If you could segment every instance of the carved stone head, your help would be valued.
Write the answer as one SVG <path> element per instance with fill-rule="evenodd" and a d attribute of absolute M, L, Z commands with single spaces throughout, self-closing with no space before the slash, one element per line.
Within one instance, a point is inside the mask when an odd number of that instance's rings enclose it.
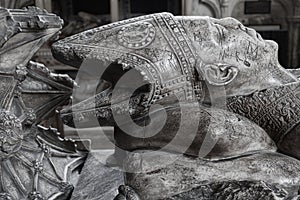
<path fill-rule="evenodd" d="M 192 41 L 192 45 L 197 55 L 197 61 L 196 68 L 199 73 L 207 83 L 215 87 L 224 86 L 226 91 L 227 96 L 245 95 L 268 88 L 297 81 L 297 79 L 280 65 L 278 61 L 278 45 L 273 41 L 265 40 L 253 29 L 243 26 L 240 22 L 233 18 L 216 19 L 208 17 L 175 17 L 180 21 L 187 32 L 188 38 Z"/>
<path fill-rule="evenodd" d="M 116 108 L 123 107 L 120 112 L 131 110 L 133 115 L 148 107 L 156 102 L 164 102 L 174 96 L 181 101 L 201 102 L 208 94 L 204 85 L 209 85 L 212 90 L 219 88 L 224 89 L 227 96 L 245 95 L 271 87 L 297 81 L 295 77 L 286 70 L 282 68 L 278 62 L 277 55 L 278 46 L 275 42 L 263 40 L 260 35 L 253 30 L 245 27 L 239 22 L 231 18 L 227 18 L 219 20 L 207 17 L 175 17 L 168 13 L 159 13 L 118 22 L 90 30 L 64 39 L 53 45 L 53 52 L 55 57 L 65 63 L 78 67 L 87 60 L 97 60 L 97 70 L 90 70 L 90 76 L 105 80 L 105 84 L 111 86 L 103 88 L 103 84 L 98 89 L 94 88 L 94 92 L 100 93 L 96 96 L 107 96 L 107 102 L 97 101 L 98 112 L 86 114 L 95 108 L 93 97 L 83 103 L 73 107 L 73 112 L 78 114 L 79 122 L 89 118 L 88 116 L 95 115 L 107 121 L 111 116 L 110 106 L 105 106 L 110 101 L 111 93 L 110 89 L 114 89 L 120 77 L 131 69 L 136 72 L 135 79 L 148 87 L 138 92 L 144 95 L 135 95 L 135 105 L 125 109 L 120 99 L 115 104 Z M 129 79 L 124 85 L 130 87 L 133 81 Z M 64 113 L 65 118 L 71 117 Z M 70 124 L 71 119 L 66 119 Z M 107 94 L 100 94 L 102 92 Z"/>
<path fill-rule="evenodd" d="M 90 121 L 97 117 L 101 125 L 115 125 L 115 116 L 127 116 L 144 121 L 150 106 L 156 103 L 166 106 L 176 107 L 178 102 L 211 103 L 209 97 L 211 93 L 217 93 L 221 90 L 220 96 L 225 98 L 229 110 L 244 116 L 261 126 L 278 145 L 279 141 L 284 147 L 289 146 L 291 140 L 285 140 L 284 138 L 292 127 L 299 123 L 300 110 L 296 109 L 300 106 L 299 89 L 299 82 L 295 76 L 281 66 L 278 61 L 278 46 L 275 42 L 263 40 L 255 30 L 245 27 L 239 22 L 233 18 L 217 19 L 206 17 L 175 17 L 168 13 L 159 13 L 118 22 L 90 30 L 59 41 L 53 47 L 54 56 L 63 62 L 78 67 L 94 66 L 85 70 L 90 76 L 100 80 L 99 85 L 92 87 L 91 95 L 78 101 L 69 109 L 63 111 L 62 116 L 66 124 L 74 126 L 74 122 L 84 126 Z M 118 85 L 119 80 L 130 71 L 134 72 L 122 85 Z M 298 149 L 294 150 L 293 156 L 297 156 Z M 85 86 L 79 82 L 79 87 Z M 292 104 L 297 105 L 291 108 Z M 113 95 L 116 90 L 117 95 Z"/>

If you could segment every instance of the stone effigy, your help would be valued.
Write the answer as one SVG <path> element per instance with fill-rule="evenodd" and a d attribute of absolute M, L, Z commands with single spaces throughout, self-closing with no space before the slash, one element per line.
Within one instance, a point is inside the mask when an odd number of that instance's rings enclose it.
<path fill-rule="evenodd" d="M 245 27 L 235 19 L 229 18 L 219 20 L 207 17 L 175 17 L 168 13 L 159 13 L 118 22 L 84 32 L 59 41 L 53 45 L 54 56 L 61 61 L 76 67 L 95 66 L 89 68 L 91 76 L 102 80 L 93 89 L 95 94 L 74 102 L 72 106 L 60 113 L 66 124 L 73 126 L 85 126 L 96 117 L 101 125 L 111 125 L 115 127 L 116 158 L 124 164 L 126 185 L 119 188 L 119 194 L 116 199 L 256 199 L 299 199 L 300 177 L 298 173 L 300 169 L 299 128 L 299 80 L 292 72 L 281 67 L 277 58 L 278 47 L 276 43 L 264 40 L 252 29 Z M 125 158 L 120 158 L 120 148 L 127 152 Z M 132 73 L 127 79 L 121 80 L 128 73 Z"/>
<path fill-rule="evenodd" d="M 0 199 L 7 200 L 40 199 L 69 199 L 78 178 L 78 171 L 84 162 L 87 153 L 79 142 L 63 140 L 55 128 L 48 128 L 38 125 L 42 121 L 48 118 L 54 114 L 57 107 L 64 104 L 69 100 L 74 82 L 71 78 L 65 75 L 60 75 L 50 72 L 49 69 L 42 64 L 30 61 L 31 58 L 44 43 L 57 35 L 63 24 L 62 20 L 54 14 L 50 14 L 45 11 L 34 7 L 30 7 L 25 9 L 6 9 L 0 7 L 0 122 Z"/>

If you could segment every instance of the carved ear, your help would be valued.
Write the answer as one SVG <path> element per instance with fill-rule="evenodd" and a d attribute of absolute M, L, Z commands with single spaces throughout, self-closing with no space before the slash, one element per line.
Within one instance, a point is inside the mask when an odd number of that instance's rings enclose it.
<path fill-rule="evenodd" d="M 204 77 L 204 79 L 209 82 L 209 84 L 217 86 L 223 86 L 228 84 L 232 81 L 234 80 L 238 73 L 238 68 L 235 67 L 230 65 L 224 64 L 208 64 L 203 67 Z"/>

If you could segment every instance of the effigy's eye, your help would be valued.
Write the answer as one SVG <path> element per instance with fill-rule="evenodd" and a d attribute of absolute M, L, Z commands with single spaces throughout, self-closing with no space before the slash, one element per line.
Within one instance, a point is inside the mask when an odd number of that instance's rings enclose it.
<path fill-rule="evenodd" d="M 247 61 L 245 59 L 244 64 L 245 66 L 250 67 L 252 65 Z"/>

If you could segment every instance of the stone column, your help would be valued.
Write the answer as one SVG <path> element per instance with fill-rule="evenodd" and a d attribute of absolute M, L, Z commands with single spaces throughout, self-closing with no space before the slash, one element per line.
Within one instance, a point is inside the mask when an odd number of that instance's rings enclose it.
<path fill-rule="evenodd" d="M 119 0 L 110 0 L 110 10 L 111 18 L 111 22 L 115 22 L 119 20 Z"/>
<path fill-rule="evenodd" d="M 187 5 L 187 1 L 185 0 L 181 0 L 182 9 L 181 13 L 182 11 L 182 15 L 187 15 L 187 11 L 186 7 Z M 190 0 L 189 1 L 190 3 Z"/>
<path fill-rule="evenodd" d="M 300 16 L 294 17 L 289 18 L 289 68 L 300 68 L 299 63 L 300 60 L 299 59 L 300 54 L 299 45 L 300 24 Z"/>
<path fill-rule="evenodd" d="M 222 18 L 231 16 L 230 10 L 229 7 L 229 2 L 230 4 L 229 0 L 221 0 L 220 2 L 221 12 L 221 16 Z"/>
<path fill-rule="evenodd" d="M 3 0 L 1 1 L 0 2 L 0 7 L 9 8 L 15 8 L 16 1 L 14 0 L 9 1 L 11 0 Z"/>
<path fill-rule="evenodd" d="M 46 9 L 48 12 L 52 12 L 52 0 L 35 0 L 35 5 L 40 8 L 42 9 Z"/>
<path fill-rule="evenodd" d="M 130 17 L 131 11 L 130 4 L 130 0 L 120 0 L 119 9 L 119 14 L 120 12 L 119 16 L 120 20 L 126 19 Z"/>
<path fill-rule="evenodd" d="M 0 7 L 1 7 L 12 9 L 16 9 L 14 8 L 18 9 L 26 6 L 31 2 L 27 0 L 0 0 Z"/>
<path fill-rule="evenodd" d="M 298 0 L 297 2 L 296 0 L 295 7 L 294 16 L 292 16 L 288 18 L 289 24 L 289 59 L 288 57 L 289 63 L 289 68 L 300 68 L 300 36 L 299 38 L 300 30 L 300 0 Z"/>

